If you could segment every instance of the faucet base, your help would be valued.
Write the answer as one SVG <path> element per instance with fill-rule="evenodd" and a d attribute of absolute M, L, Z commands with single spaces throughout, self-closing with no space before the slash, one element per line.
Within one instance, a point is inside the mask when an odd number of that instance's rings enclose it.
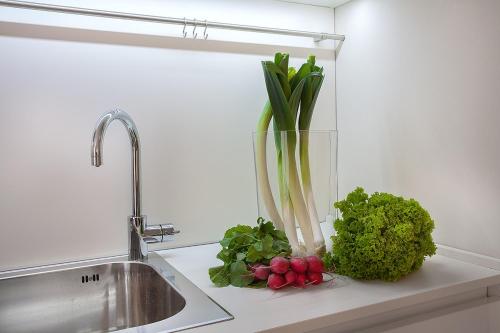
<path fill-rule="evenodd" d="M 143 260 L 147 258 L 148 253 L 148 249 L 147 245 L 144 241 L 142 236 L 144 229 L 146 225 L 146 216 L 142 215 L 143 216 L 129 216 L 129 260 Z"/>

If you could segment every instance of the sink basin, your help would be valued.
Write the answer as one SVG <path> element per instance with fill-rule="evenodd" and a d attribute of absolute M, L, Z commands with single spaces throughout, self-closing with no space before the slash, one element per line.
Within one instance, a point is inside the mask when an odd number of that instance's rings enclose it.
<path fill-rule="evenodd" d="M 146 262 L 129 262 L 126 257 L 119 257 L 83 262 L 8 272 L 0 274 L 0 331 L 5 333 L 38 332 L 109 332 L 121 330 L 125 332 L 174 332 L 179 330 L 215 322 L 232 319 L 231 315 L 215 303 L 158 255 L 152 252 Z"/>
<path fill-rule="evenodd" d="M 133 262 L 119 262 L 72 269 L 7 279 L 0 281 L 0 318 L 2 330 L 17 332 L 53 332 L 58 329 L 67 332 L 83 332 L 109 331 L 148 324 L 171 317 L 183 309 L 186 303 L 184 298 L 158 273 L 149 265 Z"/>

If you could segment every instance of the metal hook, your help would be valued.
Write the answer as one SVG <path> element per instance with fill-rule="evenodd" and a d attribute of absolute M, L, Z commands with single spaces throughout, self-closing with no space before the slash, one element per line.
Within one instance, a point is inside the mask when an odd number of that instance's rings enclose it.
<path fill-rule="evenodd" d="M 205 26 L 203 34 L 204 36 L 205 41 L 208 37 L 207 30 L 208 27 L 207 20 L 205 20 Z"/>
<path fill-rule="evenodd" d="M 194 40 L 195 39 L 197 38 L 197 33 L 195 33 L 195 31 L 197 26 L 197 22 L 195 18 L 193 19 L 194 25 L 193 32 L 192 32 Z"/>
<path fill-rule="evenodd" d="M 184 22 L 183 33 L 183 37 L 186 38 L 187 34 L 186 28 L 187 24 L 187 21 L 185 17 L 184 18 Z"/>
<path fill-rule="evenodd" d="M 186 28 L 187 24 L 187 21 L 185 17 L 184 18 L 184 24 L 182 34 L 183 34 L 183 38 L 186 38 L 187 34 Z"/>

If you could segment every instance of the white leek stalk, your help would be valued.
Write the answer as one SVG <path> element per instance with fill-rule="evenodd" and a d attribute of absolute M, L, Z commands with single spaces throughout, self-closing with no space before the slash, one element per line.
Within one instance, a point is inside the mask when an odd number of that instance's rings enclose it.
<path fill-rule="evenodd" d="M 317 211 L 314 196 L 313 194 L 311 180 L 309 164 L 309 131 L 300 131 L 300 142 L 299 146 L 302 183 L 304 192 L 305 199 L 311 223 L 314 240 L 315 253 L 319 255 L 326 253 L 326 246 L 322 231 L 320 226 L 320 222 Z"/>
<path fill-rule="evenodd" d="M 268 100 L 265 105 L 264 109 L 258 123 L 256 135 L 256 148 L 255 146 L 256 154 L 256 171 L 258 187 L 261 194 L 262 200 L 271 219 L 277 229 L 284 231 L 285 229 L 281 218 L 276 207 L 270 186 L 267 168 L 267 152 L 266 148 L 267 142 L 267 132 L 272 116 L 272 112 L 271 105 Z"/>
<path fill-rule="evenodd" d="M 281 146 L 281 132 L 274 131 L 275 136 L 277 155 L 278 178 L 279 186 L 279 191 L 285 232 L 292 248 L 292 255 L 299 256 L 303 254 L 303 252 L 300 246 L 298 239 L 293 206 L 289 191 L 286 183 L 284 177 L 285 172 L 283 162 L 283 156 Z"/>

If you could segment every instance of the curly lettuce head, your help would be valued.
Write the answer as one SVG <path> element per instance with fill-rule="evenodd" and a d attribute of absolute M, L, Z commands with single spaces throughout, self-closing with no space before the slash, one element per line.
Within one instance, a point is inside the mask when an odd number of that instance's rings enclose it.
<path fill-rule="evenodd" d="M 333 253 L 326 256 L 326 261 L 335 263 L 338 273 L 360 279 L 380 279 L 388 281 L 395 281 L 420 268 L 426 256 L 432 256 L 436 252 L 436 247 L 432 239 L 431 233 L 434 228 L 434 222 L 427 211 L 421 207 L 419 203 L 412 199 L 407 200 L 387 193 L 375 193 L 371 196 L 367 195 L 362 188 L 358 187 L 348 195 L 346 199 L 335 203 L 335 207 L 339 209 L 342 214 L 342 218 L 337 219 L 334 224 L 337 235 L 332 237 L 333 243 Z"/>

